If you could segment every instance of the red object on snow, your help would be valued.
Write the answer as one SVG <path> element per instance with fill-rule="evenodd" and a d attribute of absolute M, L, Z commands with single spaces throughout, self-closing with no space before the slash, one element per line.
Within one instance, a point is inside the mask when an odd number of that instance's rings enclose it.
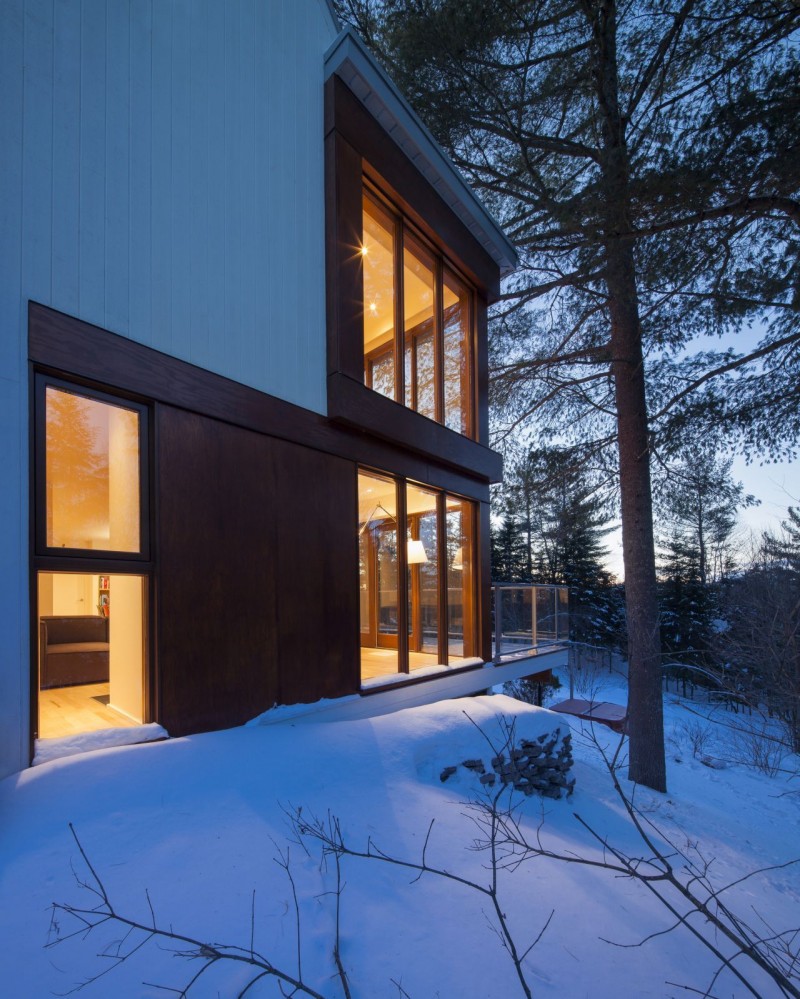
<path fill-rule="evenodd" d="M 572 715 L 581 719 L 606 725 L 614 731 L 624 733 L 627 729 L 627 711 L 625 707 L 611 702 L 597 702 L 574 698 L 570 698 L 550 707 L 552 711 Z"/>

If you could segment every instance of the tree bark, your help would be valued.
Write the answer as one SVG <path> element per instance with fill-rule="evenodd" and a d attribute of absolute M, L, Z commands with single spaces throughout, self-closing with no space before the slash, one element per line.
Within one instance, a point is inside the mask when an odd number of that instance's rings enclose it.
<path fill-rule="evenodd" d="M 611 321 L 612 362 L 617 414 L 621 506 L 629 662 L 629 778 L 659 791 L 666 791 L 659 621 L 656 582 L 645 382 L 633 260 L 629 250 L 618 244 L 609 248 L 607 280 Z"/>
<path fill-rule="evenodd" d="M 596 47 L 595 77 L 601 133 L 601 167 L 605 209 L 603 222 L 606 265 L 606 283 L 611 330 L 612 374 L 615 386 L 629 662 L 629 778 L 661 792 L 666 790 L 659 622 L 656 579 L 644 366 L 635 266 L 631 240 L 626 238 L 632 230 L 630 206 L 629 158 L 626 139 L 626 124 L 620 110 L 616 42 L 616 6 L 614 0 L 583 0 Z"/>

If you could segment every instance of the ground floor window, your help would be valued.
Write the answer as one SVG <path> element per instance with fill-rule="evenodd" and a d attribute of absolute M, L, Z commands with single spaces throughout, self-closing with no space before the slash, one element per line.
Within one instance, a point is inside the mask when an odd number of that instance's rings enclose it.
<path fill-rule="evenodd" d="M 475 544 L 476 504 L 422 485 L 363 470 L 358 475 L 359 513 L 358 517 L 361 663 L 361 682 L 441 664 L 455 665 L 476 655 Z"/>
<path fill-rule="evenodd" d="M 37 576 L 38 666 L 38 734 L 40 738 L 62 738 L 109 728 L 135 726 L 145 722 L 145 660 L 146 576 L 135 574 L 39 571 Z"/>

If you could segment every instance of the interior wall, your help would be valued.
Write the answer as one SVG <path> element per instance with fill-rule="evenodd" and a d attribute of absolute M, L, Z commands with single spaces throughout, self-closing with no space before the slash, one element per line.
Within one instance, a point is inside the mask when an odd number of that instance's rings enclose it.
<path fill-rule="evenodd" d="M 38 606 L 38 616 L 53 616 L 53 573 L 39 572 L 37 576 Z"/>
<path fill-rule="evenodd" d="M 110 682 L 110 705 L 140 723 L 144 721 L 143 686 L 144 642 L 144 622 L 143 577 L 130 575 L 111 575 L 110 580 L 110 605 L 109 628 L 110 658 L 109 662 Z"/>
<path fill-rule="evenodd" d="M 55 573 L 49 574 L 52 578 L 52 614 L 68 616 L 79 615 L 97 615 L 97 576 L 79 573 Z"/>

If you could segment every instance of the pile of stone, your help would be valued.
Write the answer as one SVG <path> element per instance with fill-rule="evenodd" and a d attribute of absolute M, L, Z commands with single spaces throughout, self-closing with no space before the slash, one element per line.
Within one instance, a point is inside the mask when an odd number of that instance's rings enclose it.
<path fill-rule="evenodd" d="M 551 734 L 540 735 L 536 740 L 521 739 L 518 746 L 512 746 L 490 759 L 490 768 L 479 758 L 463 760 L 461 766 L 479 776 L 480 783 L 488 788 L 493 788 L 499 783 L 504 786 L 512 785 L 514 789 L 528 796 L 537 793 L 545 797 L 559 799 L 563 793 L 570 796 L 575 786 L 575 776 L 569 776 L 573 763 L 571 748 L 571 736 L 569 732 L 562 738 L 560 729 L 556 728 Z M 447 766 L 441 771 L 440 778 L 443 783 L 458 772 L 458 766 Z"/>

